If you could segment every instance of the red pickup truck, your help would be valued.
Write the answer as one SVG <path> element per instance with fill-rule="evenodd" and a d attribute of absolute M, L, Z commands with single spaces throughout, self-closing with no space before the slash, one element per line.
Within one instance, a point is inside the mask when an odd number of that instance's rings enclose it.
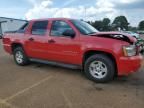
<path fill-rule="evenodd" d="M 29 21 L 22 27 L 18 31 L 5 33 L 3 39 L 3 44 L 5 51 L 13 55 L 16 63 L 21 66 L 27 65 L 31 61 L 45 63 L 62 66 L 72 68 L 77 68 L 82 69 L 87 77 L 92 80 L 100 83 L 107 82 L 111 80 L 118 75 L 127 75 L 136 71 L 140 68 L 142 59 L 142 57 L 139 52 L 139 48 L 136 44 L 136 39 L 132 37 L 127 34 L 124 34 L 116 32 L 99 32 L 94 28 L 86 22 L 74 19 L 58 18 L 53 18 L 49 19 L 45 19 L 33 20 Z"/>

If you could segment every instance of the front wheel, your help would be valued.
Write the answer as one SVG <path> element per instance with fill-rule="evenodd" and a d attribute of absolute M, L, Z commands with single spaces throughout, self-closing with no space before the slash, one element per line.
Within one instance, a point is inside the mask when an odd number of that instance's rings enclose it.
<path fill-rule="evenodd" d="M 13 53 L 14 55 L 14 59 L 16 63 L 17 64 L 21 66 L 27 65 L 29 62 L 28 58 L 25 53 L 22 47 L 18 47 L 16 48 L 15 48 Z"/>
<path fill-rule="evenodd" d="M 88 58 L 85 63 L 84 67 L 84 71 L 86 75 L 89 79 L 99 83 L 104 83 L 109 81 L 113 79 L 115 74 L 115 66 L 113 62 L 110 58 L 105 55 L 99 54 L 95 54 L 97 55 L 94 55 Z"/>

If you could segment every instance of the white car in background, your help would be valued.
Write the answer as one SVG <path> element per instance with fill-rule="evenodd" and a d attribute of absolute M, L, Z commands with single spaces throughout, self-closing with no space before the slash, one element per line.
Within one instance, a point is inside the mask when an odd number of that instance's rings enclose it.
<path fill-rule="evenodd" d="M 124 33 L 129 34 L 129 35 L 134 37 L 138 39 L 140 38 L 140 35 L 137 33 L 130 31 L 121 31 Z"/>

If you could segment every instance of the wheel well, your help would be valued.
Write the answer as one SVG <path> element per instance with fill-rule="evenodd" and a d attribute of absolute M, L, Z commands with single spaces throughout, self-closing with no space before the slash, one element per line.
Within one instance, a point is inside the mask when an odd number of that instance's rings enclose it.
<path fill-rule="evenodd" d="M 113 62 L 115 66 L 116 71 L 115 75 L 116 73 L 116 77 L 117 75 L 117 65 L 115 57 L 110 53 L 105 52 L 101 51 L 89 51 L 85 53 L 83 59 L 83 65 L 84 67 L 84 62 L 91 56 L 95 54 L 101 54 L 105 55 L 110 58 Z"/>
<path fill-rule="evenodd" d="M 23 46 L 19 43 L 13 43 L 12 46 L 12 52 L 13 52 L 15 48 L 20 47 L 21 47 Z"/>

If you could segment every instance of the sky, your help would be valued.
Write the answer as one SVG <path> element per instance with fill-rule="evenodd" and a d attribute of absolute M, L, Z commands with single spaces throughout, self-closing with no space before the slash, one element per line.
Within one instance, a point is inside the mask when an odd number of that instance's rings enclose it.
<path fill-rule="evenodd" d="M 144 0 L 1 0 L 0 3 L 0 17 L 7 17 L 21 19 L 26 19 L 28 20 L 33 19 L 44 18 L 63 17 L 70 18 L 83 19 L 88 21 L 101 20 L 106 17 L 111 19 L 112 21 L 117 16 L 123 15 L 127 17 L 129 23 L 133 26 L 137 26 L 140 21 L 144 20 Z"/>

